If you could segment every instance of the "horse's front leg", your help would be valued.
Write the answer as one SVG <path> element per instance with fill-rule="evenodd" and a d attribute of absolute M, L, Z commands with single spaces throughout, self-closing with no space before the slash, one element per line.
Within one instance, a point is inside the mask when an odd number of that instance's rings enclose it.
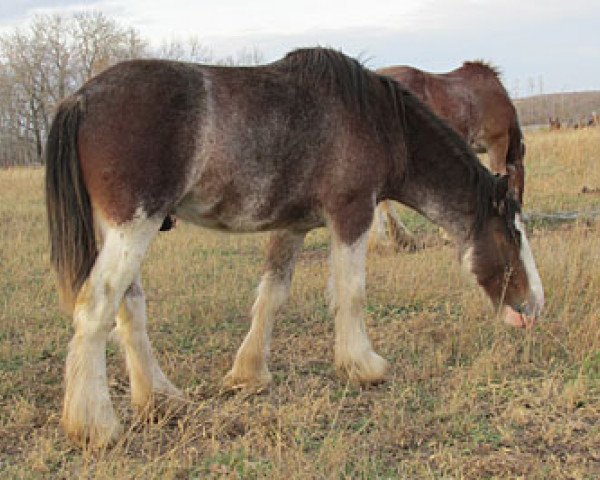
<path fill-rule="evenodd" d="M 341 372 L 346 374 L 352 382 L 363 384 L 378 383 L 384 380 L 388 365 L 387 361 L 374 352 L 367 334 L 364 321 L 364 312 L 366 295 L 365 288 L 365 267 L 368 238 L 368 223 L 364 232 L 351 243 L 343 240 L 334 224 L 332 228 L 332 267 L 331 286 L 335 295 L 335 302 L 333 306 L 335 313 L 335 360 L 336 366 Z"/>
<path fill-rule="evenodd" d="M 267 386 L 272 378 L 268 368 L 267 360 L 269 354 L 274 315 L 288 297 L 295 262 L 304 240 L 305 232 L 278 231 L 271 235 L 268 248 L 266 269 L 258 288 L 258 295 L 252 309 L 252 322 L 251 327 L 236 355 L 232 369 L 225 377 L 224 384 L 226 388 L 258 391 Z"/>

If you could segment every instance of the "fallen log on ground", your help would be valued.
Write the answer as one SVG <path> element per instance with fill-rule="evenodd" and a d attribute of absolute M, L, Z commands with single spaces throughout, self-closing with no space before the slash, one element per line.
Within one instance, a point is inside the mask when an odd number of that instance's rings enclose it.
<path fill-rule="evenodd" d="M 553 213 L 533 212 L 527 212 L 523 213 L 523 221 L 526 223 L 536 222 L 557 223 L 562 223 L 580 220 L 593 220 L 600 215 L 600 208 L 584 211 L 558 212 Z"/>

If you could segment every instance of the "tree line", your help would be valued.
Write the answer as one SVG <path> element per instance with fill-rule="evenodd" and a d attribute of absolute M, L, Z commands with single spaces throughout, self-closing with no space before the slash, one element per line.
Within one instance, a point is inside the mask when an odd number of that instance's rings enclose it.
<path fill-rule="evenodd" d="M 128 59 L 153 57 L 231 65 L 262 63 L 262 54 L 257 49 L 240 51 L 236 56 L 215 59 L 212 50 L 193 37 L 185 41 L 173 40 L 164 43 L 156 50 L 135 29 L 123 26 L 99 12 L 81 12 L 69 16 L 59 15 L 44 15 L 35 17 L 28 27 L 0 36 L 0 166 L 42 164 L 45 138 L 55 109 L 60 101 L 80 87 L 84 82 L 113 64 Z"/>

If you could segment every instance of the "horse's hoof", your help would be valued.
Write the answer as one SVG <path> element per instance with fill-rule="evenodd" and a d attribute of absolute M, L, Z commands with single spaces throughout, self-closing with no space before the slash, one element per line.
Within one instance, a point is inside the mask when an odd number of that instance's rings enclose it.
<path fill-rule="evenodd" d="M 166 421 L 171 424 L 185 413 L 190 402 L 181 395 L 175 396 L 162 393 L 156 392 L 148 402 L 144 405 L 133 405 L 136 412 L 136 420 L 143 425 L 145 423 L 150 424 Z"/>
<path fill-rule="evenodd" d="M 364 386 L 380 384 L 388 380 L 389 362 L 373 351 L 370 351 L 360 359 L 352 358 L 336 362 L 338 371 L 344 376 L 348 378 L 351 383 Z"/>
<path fill-rule="evenodd" d="M 270 372 L 266 371 L 257 376 L 241 376 L 232 370 L 224 376 L 222 387 L 224 391 L 240 391 L 245 394 L 256 394 L 261 393 L 268 389 L 272 381 L 272 376 Z"/>
<path fill-rule="evenodd" d="M 93 449 L 102 449 L 115 445 L 123 433 L 123 428 L 116 418 L 112 423 L 100 425 L 85 425 L 76 423 L 66 418 L 62 418 L 62 425 L 67 436 L 76 444 L 82 447 L 89 447 Z"/>

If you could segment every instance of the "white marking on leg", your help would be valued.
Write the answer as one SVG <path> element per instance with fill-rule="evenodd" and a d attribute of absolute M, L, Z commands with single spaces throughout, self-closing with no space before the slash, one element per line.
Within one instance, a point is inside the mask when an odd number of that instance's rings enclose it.
<path fill-rule="evenodd" d="M 109 396 L 106 374 L 106 341 L 125 291 L 137 274 L 144 254 L 150 241 L 159 229 L 160 221 L 149 221 L 138 215 L 130 224 L 105 229 L 103 246 L 88 278 L 78 294 L 74 310 L 74 320 L 75 334 L 70 344 L 66 362 L 65 385 L 66 383 L 63 411 L 63 424 L 68 434 L 80 440 L 89 439 L 92 443 L 102 445 L 114 440 L 120 431 L 120 424 L 114 412 Z"/>
<path fill-rule="evenodd" d="M 367 335 L 364 320 L 365 286 L 365 266 L 368 232 L 365 232 L 353 245 L 346 245 L 337 238 L 334 232 L 332 236 L 332 249 L 333 267 L 335 271 L 333 276 L 337 301 L 335 320 L 336 337 L 335 344 L 335 357 L 337 367 L 346 372 L 351 380 L 360 383 L 376 383 L 384 379 L 387 366 L 387 362 L 373 351 L 370 340 Z"/>
<path fill-rule="evenodd" d="M 271 375 L 269 371 L 267 362 L 269 354 L 274 317 L 277 311 L 288 298 L 294 266 L 304 239 L 305 233 L 295 234 L 286 232 L 273 235 L 269 253 L 269 270 L 263 276 L 260 283 L 256 300 L 252 308 L 252 325 L 237 353 L 232 369 L 226 376 L 224 380 L 225 386 L 229 388 L 262 389 L 271 381 Z"/>
<path fill-rule="evenodd" d="M 412 235 L 408 229 L 404 224 L 402 220 L 398 211 L 393 204 L 390 203 L 388 209 L 388 222 L 396 226 L 390 226 L 389 229 L 391 231 L 395 229 L 407 235 Z"/>
<path fill-rule="evenodd" d="M 270 383 L 271 375 L 268 369 L 268 359 L 274 318 L 275 314 L 288 297 L 289 289 L 289 283 L 282 280 L 268 271 L 263 277 L 258 288 L 258 294 L 252 309 L 252 322 L 251 327 L 238 351 L 232 368 L 223 381 L 228 388 L 261 389 Z"/>
<path fill-rule="evenodd" d="M 465 250 L 462 256 L 461 261 L 461 265 L 465 272 L 469 273 L 473 273 L 474 259 L 474 247 L 469 245 Z"/>
<path fill-rule="evenodd" d="M 145 297 L 138 277 L 127 292 L 117 315 L 117 326 L 116 330 L 125 354 L 130 380 L 132 404 L 141 409 L 147 406 L 151 402 L 154 392 L 171 396 L 181 396 L 181 392 L 169 381 L 161 369 L 153 353 L 150 341 L 147 332 L 147 319 L 145 301 Z"/>
<path fill-rule="evenodd" d="M 519 213 L 515 217 L 515 225 L 517 229 L 521 234 L 521 244 L 520 257 L 525 267 L 526 272 L 531 293 L 533 297 L 532 299 L 534 303 L 532 314 L 537 316 L 542 310 L 544 303 L 544 294 L 543 287 L 526 234 L 526 230 Z"/>

